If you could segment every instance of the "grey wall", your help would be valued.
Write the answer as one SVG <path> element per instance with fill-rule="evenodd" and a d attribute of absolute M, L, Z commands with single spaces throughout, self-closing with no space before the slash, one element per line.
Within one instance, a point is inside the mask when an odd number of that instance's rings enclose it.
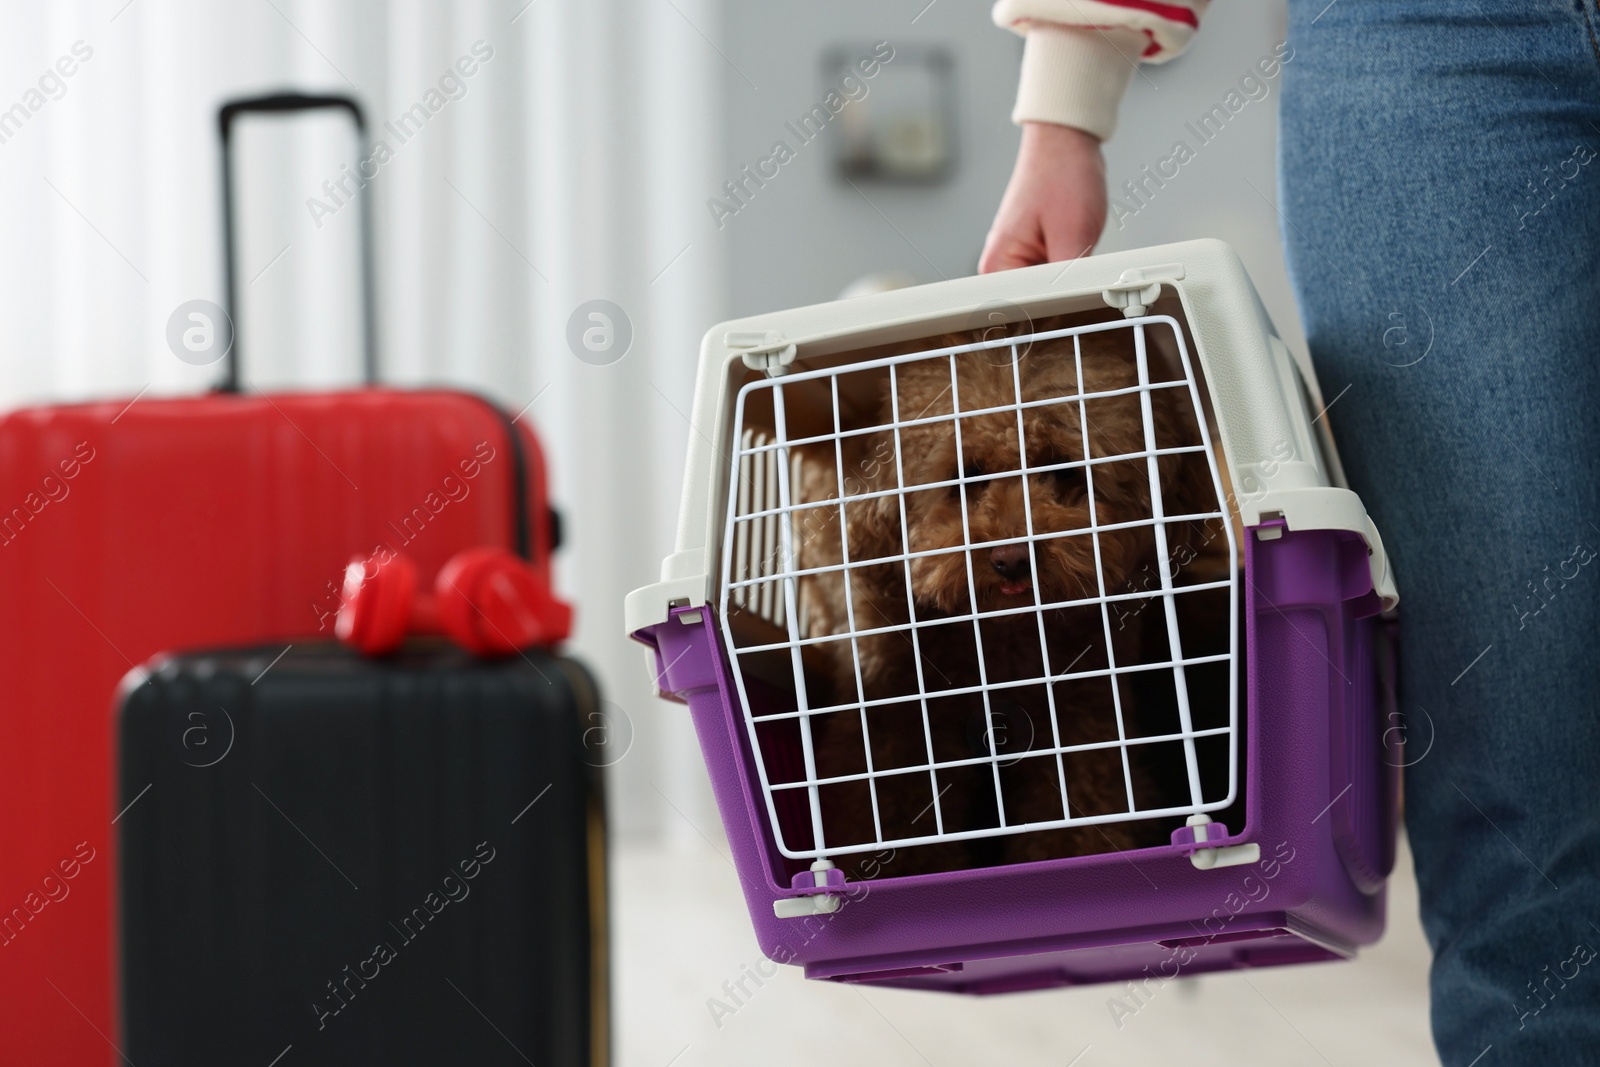
<path fill-rule="evenodd" d="M 1009 119 L 1022 40 L 991 25 L 987 5 L 966 0 L 939 0 L 924 10 L 927 0 L 829 0 L 803 4 L 731 3 L 724 6 L 725 153 L 727 176 L 771 151 L 775 139 L 797 140 L 784 128 L 820 101 L 824 92 L 822 55 L 841 45 L 851 54 L 868 54 L 876 41 L 887 40 L 900 56 L 920 47 L 940 46 L 954 55 L 957 166 L 948 181 L 928 187 L 857 181 L 860 191 L 836 177 L 830 155 L 841 130 L 831 125 L 721 228 L 729 253 L 732 311 L 738 316 L 832 299 L 851 281 L 869 271 L 900 269 L 925 282 L 973 273 L 985 233 L 1008 176 L 1020 135 Z"/>

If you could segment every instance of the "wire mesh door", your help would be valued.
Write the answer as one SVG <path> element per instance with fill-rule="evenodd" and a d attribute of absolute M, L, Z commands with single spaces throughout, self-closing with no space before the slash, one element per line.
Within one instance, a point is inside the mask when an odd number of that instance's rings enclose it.
<path fill-rule="evenodd" d="M 1221 810 L 1238 792 L 1238 550 L 1194 366 L 1177 321 L 1157 315 L 938 347 L 750 381 L 737 394 L 718 608 L 768 818 L 782 855 L 803 859 L 1068 828 L 1179 819 Z M 1198 542 L 1212 543 L 1226 563 L 1208 573 L 1185 569 Z M 1190 607 L 1206 595 L 1227 606 L 1197 629 Z"/>

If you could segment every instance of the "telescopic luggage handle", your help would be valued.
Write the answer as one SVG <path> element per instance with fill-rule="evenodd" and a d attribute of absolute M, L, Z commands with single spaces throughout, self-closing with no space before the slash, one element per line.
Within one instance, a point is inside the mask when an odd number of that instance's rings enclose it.
<path fill-rule="evenodd" d="M 218 120 L 221 145 L 221 164 L 226 302 L 225 310 L 233 322 L 233 344 L 223 360 L 223 376 L 218 388 L 225 392 L 239 392 L 241 382 L 237 284 L 235 219 L 231 153 L 233 126 L 236 118 L 246 113 L 291 113 L 312 110 L 334 109 L 347 111 L 353 121 L 361 148 L 365 149 L 366 121 L 359 103 L 352 97 L 336 94 L 278 93 L 229 101 L 220 109 Z M 373 281 L 372 230 L 370 201 L 364 195 L 360 199 L 360 262 L 364 335 L 363 374 L 368 385 L 376 382 L 375 323 Z"/>

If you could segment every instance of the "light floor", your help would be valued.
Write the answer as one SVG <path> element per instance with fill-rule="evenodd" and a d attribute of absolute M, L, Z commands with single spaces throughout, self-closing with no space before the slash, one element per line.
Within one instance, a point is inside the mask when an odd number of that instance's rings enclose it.
<path fill-rule="evenodd" d="M 721 986 L 760 959 L 731 865 L 713 846 L 696 838 L 692 843 L 622 844 L 615 850 L 612 876 L 615 1058 L 618 1067 L 663 1067 L 820 1065 L 938 1067 L 973 1064 L 1110 1067 L 1114 1065 L 1324 1067 L 1402 1067 L 1438 1064 L 1427 1031 L 1426 978 L 1429 955 L 1417 918 L 1417 892 L 1404 842 L 1391 888 L 1389 931 L 1383 941 L 1354 962 L 1285 967 L 1184 980 L 1159 990 L 1140 1011 L 1116 1024 L 1106 1003 L 1115 986 L 978 998 L 808 982 L 786 966 L 735 1011 L 715 1021 L 707 1001 L 726 997 Z"/>

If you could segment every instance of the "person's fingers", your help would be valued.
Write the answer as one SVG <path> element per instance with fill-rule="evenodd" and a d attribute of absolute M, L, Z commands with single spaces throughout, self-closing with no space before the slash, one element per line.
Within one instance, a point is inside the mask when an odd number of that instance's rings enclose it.
<path fill-rule="evenodd" d="M 979 261 L 979 273 L 987 273 L 1050 262 L 1065 262 L 1091 253 L 1102 228 L 1089 219 L 1077 218 L 1046 223 L 1043 232 L 1022 238 L 1011 228 L 997 228 L 989 234 Z"/>
<path fill-rule="evenodd" d="M 978 264 L 978 273 L 985 274 L 1014 269 L 1024 266 L 1030 265 L 1022 256 L 990 249 L 985 251 Z"/>
<path fill-rule="evenodd" d="M 984 274 L 1032 265 L 1042 260 L 1036 255 L 1030 256 L 1025 249 L 1006 239 L 1000 241 L 987 243 L 979 260 L 978 269 L 979 273 Z"/>
<path fill-rule="evenodd" d="M 1047 213 L 1042 222 L 1044 248 L 1049 262 L 1063 262 L 1078 258 L 1091 252 L 1098 241 L 1104 225 L 1104 208 L 1097 209 L 1091 196 L 1086 200 L 1071 204 L 1053 213 Z"/>
<path fill-rule="evenodd" d="M 1080 226 L 1061 230 L 1046 237 L 1047 262 L 1065 262 L 1090 254 L 1098 240 L 1099 229 L 1086 226 Z"/>
<path fill-rule="evenodd" d="M 997 220 L 987 236 L 978 267 L 979 273 L 990 273 L 1046 262 L 1047 246 L 1036 224 L 1019 230 L 1016 221 L 1002 218 Z"/>

